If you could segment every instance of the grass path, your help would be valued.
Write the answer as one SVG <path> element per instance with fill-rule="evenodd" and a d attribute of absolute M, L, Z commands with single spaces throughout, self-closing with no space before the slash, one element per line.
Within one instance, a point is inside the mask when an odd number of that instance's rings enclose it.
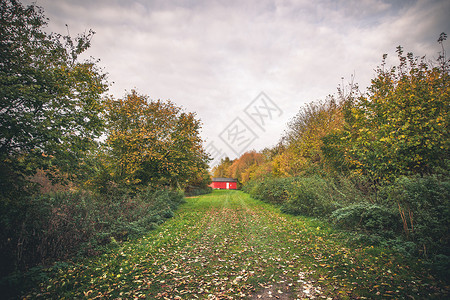
<path fill-rule="evenodd" d="M 362 297 L 373 298 L 409 298 L 420 299 L 439 296 L 445 299 L 445 291 L 435 283 L 435 279 L 426 274 L 421 268 L 381 249 L 370 247 L 348 247 L 341 235 L 317 221 L 280 214 L 276 208 L 253 199 L 240 191 L 216 191 L 212 194 L 188 199 L 173 218 L 141 239 L 125 243 L 106 254 L 62 269 L 36 291 L 28 296 L 34 298 L 98 298 L 131 299 L 135 298 L 160 299 L 228 299 L 245 298 L 249 299 L 354 298 Z"/>

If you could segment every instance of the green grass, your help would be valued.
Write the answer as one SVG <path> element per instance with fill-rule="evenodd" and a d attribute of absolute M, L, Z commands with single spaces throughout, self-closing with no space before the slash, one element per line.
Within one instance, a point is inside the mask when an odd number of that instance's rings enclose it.
<path fill-rule="evenodd" d="M 31 298 L 94 298 L 99 297 L 131 299 L 135 298 L 160 299 L 206 299 L 265 298 L 273 295 L 290 299 L 314 297 L 333 298 L 407 298 L 422 299 L 448 296 L 448 287 L 431 276 L 419 262 L 409 261 L 387 250 L 368 246 L 349 246 L 345 234 L 333 230 L 325 224 L 315 220 L 281 214 L 277 208 L 253 199 L 240 191 L 215 191 L 211 194 L 190 198 L 182 205 L 173 218 L 141 239 L 124 243 L 102 256 L 61 267 L 37 289 L 27 295 Z"/>

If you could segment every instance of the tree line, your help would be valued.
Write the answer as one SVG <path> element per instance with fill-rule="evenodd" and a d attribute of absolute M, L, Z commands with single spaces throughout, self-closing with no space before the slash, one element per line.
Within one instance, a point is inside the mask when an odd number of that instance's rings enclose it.
<path fill-rule="evenodd" d="M 81 59 L 91 45 L 94 32 L 90 30 L 75 37 L 45 32 L 47 21 L 43 9 L 35 5 L 26 6 L 15 0 L 0 1 L 0 217 L 1 229 L 0 236 L 1 276 L 16 270 L 27 269 L 39 263 L 45 263 L 78 255 L 82 256 L 99 252 L 104 247 L 137 235 L 157 226 L 170 216 L 182 200 L 181 194 L 186 190 L 198 192 L 206 191 L 210 180 L 208 170 L 209 158 L 203 147 L 199 131 L 202 125 L 195 113 L 187 112 L 171 101 L 154 100 L 133 90 L 120 99 L 106 95 L 110 85 L 107 74 L 98 64 L 99 59 Z"/>

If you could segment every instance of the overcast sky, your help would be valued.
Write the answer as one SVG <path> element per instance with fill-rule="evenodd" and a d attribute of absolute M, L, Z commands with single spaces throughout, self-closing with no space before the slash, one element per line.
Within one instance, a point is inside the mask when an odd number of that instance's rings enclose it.
<path fill-rule="evenodd" d="M 391 64 L 395 64 L 395 49 L 399 44 L 416 55 L 426 55 L 430 59 L 436 58 L 440 49 L 436 41 L 442 31 L 450 34 L 450 1 L 392 1 L 373 0 L 337 1 L 327 0 L 319 1 L 303 0 L 299 1 L 253 0 L 228 1 L 66 0 L 26 0 L 26 5 L 34 2 L 43 8 L 49 20 L 48 31 L 67 34 L 66 23 L 72 36 L 93 29 L 96 33 L 87 54 L 101 60 L 100 64 L 109 75 L 109 81 L 113 83 L 109 93 L 120 99 L 131 88 L 154 99 L 171 100 L 188 111 L 196 113 L 203 123 L 202 136 L 209 150 L 221 150 L 221 154 L 214 153 L 216 159 L 223 154 L 233 158 L 243 151 L 273 146 L 279 141 L 289 121 L 305 103 L 322 99 L 335 92 L 338 84 L 349 82 L 353 74 L 360 87 L 367 87 L 384 53 L 389 55 Z M 227 134 L 233 132 L 248 132 L 241 140 Z"/>

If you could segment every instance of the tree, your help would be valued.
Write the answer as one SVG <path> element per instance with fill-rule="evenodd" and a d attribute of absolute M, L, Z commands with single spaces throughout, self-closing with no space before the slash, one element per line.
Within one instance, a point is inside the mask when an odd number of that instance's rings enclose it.
<path fill-rule="evenodd" d="M 89 48 L 93 32 L 80 35 L 74 39 L 69 36 L 45 33 L 46 20 L 42 9 L 33 5 L 25 7 L 15 0 L 5 0 L 0 2 L 0 153 L 0 179 L 2 192 L 12 191 L 12 185 L 21 190 L 21 183 L 26 176 L 31 175 L 39 168 L 52 168 L 76 174 L 76 167 L 80 167 L 80 161 L 83 156 L 95 143 L 95 139 L 102 133 L 103 123 L 101 114 L 103 110 L 101 94 L 107 90 L 106 77 L 92 60 L 79 61 L 79 55 Z"/>
<path fill-rule="evenodd" d="M 426 61 L 424 57 L 420 58 L 414 57 L 411 52 L 404 56 L 402 47 L 398 46 L 397 51 L 400 64 L 396 67 L 386 68 L 385 63 L 386 55 L 383 56 L 383 63 L 377 70 L 377 76 L 372 81 L 367 93 L 349 100 L 347 104 L 345 113 L 347 126 L 341 137 L 342 142 L 340 151 L 345 157 L 349 167 L 356 172 L 367 176 L 374 182 L 393 179 L 399 175 L 418 174 L 422 175 L 441 172 L 447 169 L 449 154 L 449 122 L 450 92 L 449 62 L 445 57 L 444 48 L 439 60 L 439 66 L 434 66 Z M 446 37 L 445 33 L 441 35 L 438 41 L 441 45 Z"/>
<path fill-rule="evenodd" d="M 229 167 L 229 171 L 230 177 L 237 179 L 241 183 L 245 183 L 249 181 L 251 172 L 255 170 L 257 166 L 264 162 L 264 156 L 260 153 L 259 153 L 254 150 L 243 153 L 238 159 L 234 160 L 233 164 Z"/>
<path fill-rule="evenodd" d="M 330 96 L 325 101 L 317 102 L 312 102 L 301 108 L 297 115 L 290 122 L 286 134 L 283 139 L 286 144 L 286 149 L 275 158 L 275 173 L 287 176 L 294 176 L 303 174 L 310 169 L 316 167 L 322 167 L 324 160 L 322 149 L 323 143 L 323 138 L 330 133 L 342 128 L 344 122 L 341 105 L 337 103 L 334 97 Z"/>
<path fill-rule="evenodd" d="M 186 113 L 169 101 L 149 101 L 148 97 L 137 94 L 134 90 L 122 99 L 116 100 L 112 98 L 107 100 L 107 120 L 108 135 L 106 144 L 112 163 L 114 178 L 120 183 L 128 185 L 142 185 L 151 184 L 156 185 L 183 186 L 193 178 L 202 177 L 205 172 L 209 158 L 203 148 L 199 132 L 201 125 L 200 121 L 196 119 L 194 113 Z"/>
<path fill-rule="evenodd" d="M 222 158 L 219 164 L 212 169 L 213 177 L 217 178 L 224 177 L 229 177 L 231 176 L 229 170 L 234 161 L 235 160 L 230 160 L 229 157 L 224 157 L 226 158 Z"/>

